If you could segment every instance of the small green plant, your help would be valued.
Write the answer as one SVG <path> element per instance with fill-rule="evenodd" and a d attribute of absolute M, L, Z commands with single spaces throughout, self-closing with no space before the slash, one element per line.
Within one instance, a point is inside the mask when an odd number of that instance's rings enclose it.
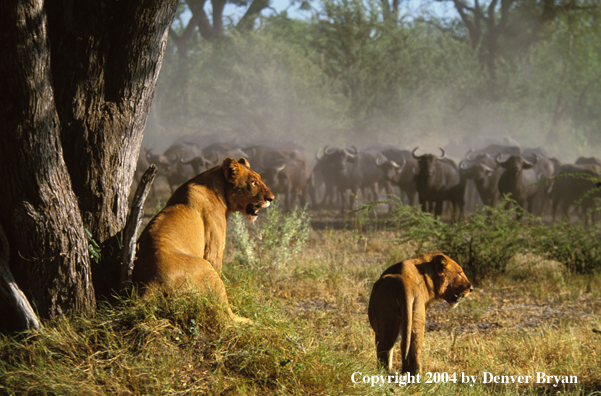
<path fill-rule="evenodd" d="M 155 215 L 159 213 L 165 207 L 166 203 L 167 202 L 163 202 L 163 201 L 160 196 L 158 196 L 156 201 L 155 208 Z"/>
<path fill-rule="evenodd" d="M 283 214 L 280 208 L 280 201 L 279 196 L 266 212 L 261 222 L 255 227 L 247 227 L 248 224 L 240 213 L 235 213 L 230 216 L 228 223 L 228 233 L 231 237 L 234 248 L 236 252 L 235 257 L 239 263 L 259 269 L 267 269 L 271 272 L 280 268 L 284 265 L 296 254 L 300 251 L 308 239 L 311 229 L 309 213 L 304 209 L 296 209 L 288 214 Z"/>
<path fill-rule="evenodd" d="M 93 239 L 93 237 L 91 233 L 88 229 L 85 229 L 86 236 L 87 236 L 90 242 L 88 246 L 90 257 L 95 263 L 99 263 L 101 259 L 101 249 L 97 242 Z"/>

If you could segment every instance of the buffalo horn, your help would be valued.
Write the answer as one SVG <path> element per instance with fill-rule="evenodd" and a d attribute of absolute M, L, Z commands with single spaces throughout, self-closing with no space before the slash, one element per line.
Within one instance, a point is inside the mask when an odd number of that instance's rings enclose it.
<path fill-rule="evenodd" d="M 509 158 L 504 161 L 502 160 L 503 156 L 503 153 L 499 153 L 495 158 L 495 160 L 499 165 L 503 165 L 506 161 L 507 162 Z"/>
<path fill-rule="evenodd" d="M 238 149 L 238 151 L 241 155 L 243 157 L 248 160 L 249 158 L 253 158 L 251 156 L 241 149 Z"/>
<path fill-rule="evenodd" d="M 406 162 L 406 158 L 404 157 L 402 157 L 402 163 L 398 163 L 394 161 L 391 161 L 393 165 L 394 166 L 398 168 L 403 168 L 405 166 Z"/>
<path fill-rule="evenodd" d="M 383 164 L 387 161 L 387 158 L 383 155 L 381 153 L 377 153 L 376 157 L 375 162 L 377 166 L 381 166 Z"/>
<path fill-rule="evenodd" d="M 417 156 L 415 153 L 419 147 L 416 147 L 412 152 L 412 156 L 416 159 L 418 160 L 422 158 L 425 155 Z"/>
<path fill-rule="evenodd" d="M 189 165 L 190 164 L 198 158 L 201 158 L 199 157 L 195 157 L 188 161 L 183 161 L 185 160 L 181 157 L 178 157 L 180 158 L 180 162 L 185 165 Z"/>
<path fill-rule="evenodd" d="M 275 168 L 276 172 L 278 172 L 282 171 L 286 166 L 286 163 L 284 162 L 282 162 L 277 164 L 274 166 L 274 170 Z"/>
<path fill-rule="evenodd" d="M 328 146 L 327 145 L 323 147 L 316 153 L 316 158 L 319 162 L 322 159 L 324 154 L 325 150 Z"/>
<path fill-rule="evenodd" d="M 532 162 L 528 161 L 525 159 L 524 158 L 524 163 L 529 166 L 532 167 L 538 162 L 538 156 L 535 152 L 534 155 L 534 161 Z"/>
<path fill-rule="evenodd" d="M 460 169 L 465 170 L 467 170 L 471 168 L 466 161 L 461 161 L 459 165 Z M 467 159 L 467 154 L 466 157 Z"/>
<path fill-rule="evenodd" d="M 469 161 L 473 161 L 474 159 L 469 157 L 471 156 L 470 155 L 473 151 L 473 150 L 471 147 L 467 153 L 466 152 L 465 159 L 467 159 Z"/>
<path fill-rule="evenodd" d="M 329 156 L 330 155 L 334 154 L 337 150 L 336 148 L 331 148 L 326 146 L 324 149 L 325 154 Z"/>

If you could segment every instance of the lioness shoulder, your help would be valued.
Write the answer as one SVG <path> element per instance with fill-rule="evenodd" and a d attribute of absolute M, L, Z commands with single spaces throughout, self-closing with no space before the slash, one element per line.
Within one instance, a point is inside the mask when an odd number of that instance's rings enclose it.
<path fill-rule="evenodd" d="M 412 374 L 419 372 L 421 364 L 421 356 L 426 318 L 426 309 L 430 302 L 436 299 L 442 299 L 454 306 L 471 291 L 472 287 L 460 266 L 450 258 L 441 252 L 432 252 L 418 255 L 393 265 L 384 271 L 373 287 L 369 302 L 368 313 L 370 324 L 375 333 L 376 348 L 378 361 L 391 372 L 394 346 L 397 340 L 400 340 L 400 351 L 402 358 L 402 373 L 408 372 Z"/>
<path fill-rule="evenodd" d="M 224 284 L 221 279 L 222 261 L 226 237 L 226 217 L 233 212 L 243 212 L 251 222 L 256 218 L 259 209 L 267 207 L 275 197 L 262 181 L 260 175 L 252 170 L 247 160 L 243 158 L 237 161 L 228 157 L 222 164 L 196 176 L 178 188 L 169 199 L 165 207 L 149 223 L 139 237 L 137 255 L 134 266 L 133 281 L 146 292 L 159 288 L 166 290 L 178 290 L 191 283 L 198 290 L 211 290 L 225 306 L 231 317 L 236 320 L 245 320 L 234 315 L 229 306 Z"/>

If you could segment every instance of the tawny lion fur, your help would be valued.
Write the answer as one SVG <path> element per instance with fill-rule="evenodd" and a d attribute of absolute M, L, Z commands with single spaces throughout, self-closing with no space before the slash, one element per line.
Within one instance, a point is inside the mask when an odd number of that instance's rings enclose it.
<path fill-rule="evenodd" d="M 145 295 L 159 288 L 167 291 L 181 289 L 189 282 L 200 291 L 214 293 L 223 304 L 232 319 L 241 322 L 250 322 L 250 320 L 235 315 L 229 305 L 225 288 L 221 278 L 222 261 L 226 238 L 226 219 L 229 214 L 236 211 L 244 213 L 250 221 L 254 220 L 259 209 L 267 207 L 275 197 L 262 181 L 260 175 L 250 169 L 249 163 L 245 159 L 235 160 L 227 157 L 222 164 L 198 175 L 177 189 L 169 199 L 165 207 L 146 227 L 138 239 L 138 249 L 133 274 L 134 283 L 140 285 Z"/>
<path fill-rule="evenodd" d="M 459 264 L 440 252 L 422 254 L 393 265 L 383 272 L 380 278 L 373 286 L 368 309 L 369 322 L 374 330 L 378 362 L 392 374 L 393 351 L 396 341 L 400 339 L 400 351 L 402 358 L 402 374 L 410 372 L 413 376 L 421 370 L 421 356 L 426 320 L 426 310 L 430 302 L 436 299 L 444 299 L 453 307 L 473 289 Z"/>

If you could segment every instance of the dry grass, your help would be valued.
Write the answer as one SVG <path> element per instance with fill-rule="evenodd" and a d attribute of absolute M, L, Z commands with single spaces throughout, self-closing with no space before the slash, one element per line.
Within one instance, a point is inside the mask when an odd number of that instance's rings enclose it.
<path fill-rule="evenodd" d="M 352 382 L 352 373 L 363 373 L 357 379 L 385 374 L 376 368 L 374 343 L 366 312 L 372 285 L 384 268 L 414 254 L 414 246 L 398 244 L 395 232 L 384 231 L 367 232 L 323 230 L 312 232 L 305 249 L 284 268 L 267 277 L 260 270 L 234 263 L 234 252 L 227 248 L 223 273 L 234 312 L 255 320 L 255 325 L 240 327 L 230 324 L 214 301 L 193 295 L 143 302 L 131 298 L 114 307 L 101 308 L 94 316 L 59 321 L 36 333 L 7 336 L 0 339 L 0 394 L 121 395 L 154 394 L 226 394 L 230 395 L 281 394 L 450 394 L 588 394 L 601 388 L 601 334 L 593 333 L 592 328 L 601 329 L 601 276 L 570 275 L 557 263 L 543 261 L 530 255 L 518 256 L 503 275 L 483 281 L 466 300 L 452 311 L 443 303 L 434 303 L 429 312 L 424 347 L 424 371 L 419 384 L 374 386 Z M 533 376 L 529 384 L 483 383 L 485 372 L 498 376 Z M 537 372 L 558 376 L 576 376 L 578 384 L 535 384 Z M 426 372 L 456 374 L 457 383 L 426 383 Z M 461 383 L 462 375 L 478 379 L 473 386 Z"/>
<path fill-rule="evenodd" d="M 518 257 L 503 276 L 487 280 L 471 294 L 467 300 L 451 311 L 444 302 L 434 303 L 429 312 L 424 350 L 426 371 L 474 375 L 482 382 L 484 371 L 497 375 L 532 376 L 535 383 L 537 372 L 558 376 L 577 376 L 578 385 L 558 386 L 535 384 L 523 385 L 477 384 L 480 393 L 580 391 L 601 389 L 601 335 L 593 332 L 593 328 L 601 329 L 601 300 L 599 296 L 601 276 L 568 275 L 560 264 L 525 255 Z M 413 254 L 411 245 L 397 245 L 395 234 L 390 232 L 359 233 L 355 231 L 316 231 L 303 254 L 294 265 L 282 270 L 279 279 L 260 294 L 278 298 L 288 319 L 299 328 L 310 326 L 313 335 L 337 350 L 345 351 L 365 368 L 364 375 L 382 374 L 376 370 L 373 338 L 366 312 L 372 285 L 384 268 Z M 412 392 L 430 392 L 433 387 L 424 384 L 411 387 Z M 376 390 L 362 384 L 353 387 L 358 393 Z M 449 392 L 457 391 L 461 384 L 448 384 Z M 351 371 L 340 379 L 349 383 Z"/>

